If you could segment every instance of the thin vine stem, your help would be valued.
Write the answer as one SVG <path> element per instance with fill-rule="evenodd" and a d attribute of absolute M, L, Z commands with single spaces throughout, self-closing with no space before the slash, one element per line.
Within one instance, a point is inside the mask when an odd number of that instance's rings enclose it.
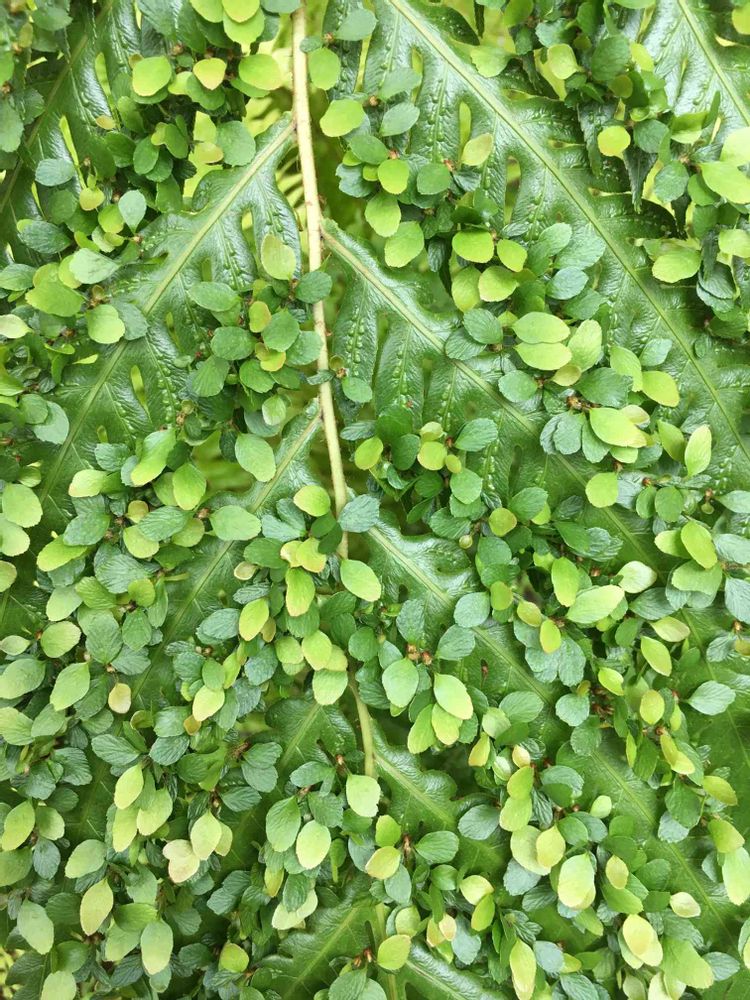
<path fill-rule="evenodd" d="M 322 227 L 309 102 L 306 55 L 301 46 L 307 32 L 306 9 L 303 4 L 292 14 L 292 51 L 293 113 L 296 130 L 306 212 L 309 270 L 318 270 L 322 264 Z M 336 512 L 340 514 L 348 499 L 347 487 L 342 458 L 330 381 L 324 381 L 319 388 L 319 398 L 330 464 Z M 349 684 L 355 703 L 359 722 L 364 760 L 363 764 L 364 774 L 377 778 L 372 721 L 368 708 L 362 699 L 355 678 L 350 676 Z M 319 371 L 328 371 L 329 361 L 323 302 L 318 302 L 313 307 L 314 324 L 321 344 L 317 365 Z M 378 903 L 374 912 L 373 928 L 378 944 L 387 936 L 385 905 Z M 398 1000 L 403 995 L 393 976 L 384 975 L 381 979 L 388 996 L 393 1000 Z M 347 553 L 347 539 L 345 533 L 338 550 L 345 558 Z"/>
<path fill-rule="evenodd" d="M 310 271 L 318 270 L 322 264 L 322 235 L 321 216 L 310 113 L 306 54 L 301 46 L 306 34 L 306 9 L 303 4 L 292 15 L 292 53 L 293 111 L 302 179 L 308 239 L 308 259 Z M 340 514 L 348 498 L 330 380 L 319 385 L 319 400 L 330 465 L 336 513 Z M 316 302 L 313 307 L 314 326 L 320 340 L 320 350 L 317 361 L 318 370 L 325 373 L 330 369 L 323 302 Z M 347 540 L 345 534 L 338 549 L 344 557 L 347 553 Z"/>
<path fill-rule="evenodd" d="M 350 679 L 350 686 L 356 706 L 361 733 L 362 746 L 364 757 L 363 767 L 365 775 L 377 778 L 372 725 L 372 720 L 368 709 L 361 697 L 356 681 L 352 675 Z"/>
<path fill-rule="evenodd" d="M 374 747 L 372 720 L 370 713 L 360 694 L 357 683 L 354 677 L 350 676 L 349 686 L 356 706 L 361 735 L 362 748 L 364 757 L 363 766 L 364 774 L 377 779 L 377 771 Z M 387 915 L 384 903 L 378 903 L 374 909 L 373 928 L 378 944 L 387 937 L 386 921 Z M 381 975 L 381 983 L 391 1000 L 399 1000 L 403 995 L 396 980 L 393 976 Z"/>

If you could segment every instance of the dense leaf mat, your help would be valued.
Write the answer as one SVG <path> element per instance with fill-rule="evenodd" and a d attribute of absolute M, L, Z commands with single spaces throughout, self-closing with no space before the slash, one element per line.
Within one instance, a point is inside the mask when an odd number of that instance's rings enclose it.
<path fill-rule="evenodd" d="M 224 1000 L 561 1000 L 743 998 L 750 994 L 750 858 L 744 845 L 750 812 L 750 477 L 748 325 L 750 310 L 750 4 L 727 0 L 455 0 L 455 4 L 397 0 L 161 0 L 12 0 L 0 10 L 0 763 L 0 903 L 9 968 L 2 994 L 21 999 L 220 997 Z"/>

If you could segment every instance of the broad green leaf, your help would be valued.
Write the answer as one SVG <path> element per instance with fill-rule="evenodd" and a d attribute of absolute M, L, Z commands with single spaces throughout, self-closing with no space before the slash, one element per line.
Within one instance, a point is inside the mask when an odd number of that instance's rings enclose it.
<path fill-rule="evenodd" d="M 513 984 L 517 997 L 521 1000 L 531 1000 L 534 994 L 537 963 L 534 953 L 529 945 L 518 938 L 511 949 L 509 959 Z"/>
<path fill-rule="evenodd" d="M 269 617 L 269 609 L 268 602 L 264 599 L 259 598 L 245 605 L 240 613 L 239 620 L 239 634 L 245 639 L 249 641 L 255 638 L 259 633 L 265 624 Z"/>
<path fill-rule="evenodd" d="M 79 627 L 68 621 L 53 623 L 45 629 L 40 639 L 40 643 L 45 654 L 52 658 L 61 656 L 73 649 L 80 639 L 81 633 Z"/>
<path fill-rule="evenodd" d="M 70 971 L 64 970 L 52 972 L 45 978 L 41 994 L 42 1000 L 74 1000 L 77 994 L 77 985 L 73 975 Z"/>
<path fill-rule="evenodd" d="M 311 80 L 316 87 L 327 90 L 334 86 L 339 79 L 341 68 L 340 60 L 337 54 L 330 49 L 322 48 L 315 50 L 308 55 L 308 69 Z"/>
<path fill-rule="evenodd" d="M 302 867 L 308 870 L 313 869 L 320 865 L 327 855 L 331 845 L 331 836 L 329 830 L 324 826 L 313 819 L 302 827 L 297 837 L 295 848 L 297 859 Z"/>
<path fill-rule="evenodd" d="M 258 53 L 253 55 L 244 56 L 239 62 L 238 71 L 242 80 L 259 90 L 270 91 L 282 86 L 283 80 L 282 73 L 276 60 L 269 54 Z"/>
<path fill-rule="evenodd" d="M 331 509 L 331 501 L 329 495 L 322 487 L 311 484 L 301 488 L 294 496 L 294 502 L 297 507 L 314 517 L 320 517 L 325 515 Z"/>
<path fill-rule="evenodd" d="M 190 840 L 195 856 L 201 860 L 206 860 L 215 850 L 222 836 L 222 828 L 217 818 L 212 813 L 207 812 L 197 819 L 190 831 Z"/>
<path fill-rule="evenodd" d="M 595 893 L 594 878 L 594 870 L 591 860 L 587 854 L 578 854 L 565 860 L 561 866 L 558 878 L 557 892 L 561 902 L 570 909 L 581 910 L 590 906 L 593 901 Z"/>
<path fill-rule="evenodd" d="M 149 97 L 166 87 L 172 76 L 172 67 L 168 59 L 164 56 L 152 56 L 140 60 L 134 65 L 132 82 L 134 91 L 139 95 Z"/>
<path fill-rule="evenodd" d="M 453 249 L 457 255 L 469 261 L 485 263 L 491 260 L 494 252 L 494 243 L 490 232 L 478 230 L 464 230 L 453 237 Z"/>
<path fill-rule="evenodd" d="M 181 840 L 167 842 L 163 849 L 164 856 L 169 860 L 168 871 L 170 879 L 177 884 L 181 883 L 192 877 L 197 872 L 200 863 L 193 851 L 189 841 Z"/>
<path fill-rule="evenodd" d="M 34 492 L 29 488 L 20 484 L 6 483 L 2 492 L 2 513 L 9 521 L 22 527 L 31 527 L 39 522 L 42 516 L 42 509 L 38 499 Z"/>
<path fill-rule="evenodd" d="M 663 951 L 656 932 L 648 920 L 637 914 L 631 914 L 625 918 L 622 928 L 623 937 L 628 947 L 635 957 L 647 964 L 653 966 L 659 966 L 663 956 Z"/>
<path fill-rule="evenodd" d="M 81 876 L 98 870 L 104 862 L 106 847 L 102 842 L 95 840 L 84 840 L 75 847 L 65 866 L 65 874 L 70 878 L 77 878 Z"/>
<path fill-rule="evenodd" d="M 517 337 L 526 344 L 552 344 L 568 339 L 570 331 L 566 324 L 557 317 L 550 314 L 535 312 L 529 312 L 513 324 L 513 329 Z"/>
<path fill-rule="evenodd" d="M 586 495 L 593 506 L 601 508 L 611 506 L 616 502 L 619 489 L 617 475 L 614 473 L 596 473 L 586 486 Z"/>
<path fill-rule="evenodd" d="M 672 671 L 672 663 L 671 656 L 668 649 L 663 643 L 645 635 L 641 640 L 640 647 L 642 654 L 650 666 L 659 673 L 665 676 L 669 676 Z"/>
<path fill-rule="evenodd" d="M 79 918 L 81 926 L 85 934 L 90 935 L 96 932 L 109 915 L 112 909 L 114 898 L 112 890 L 107 880 L 103 879 L 86 890 L 81 901 Z"/>
<path fill-rule="evenodd" d="M 408 958 L 411 947 L 411 938 L 404 934 L 397 934 L 384 939 L 378 946 L 377 956 L 377 962 L 380 967 L 390 971 L 396 971 L 404 966 Z"/>
<path fill-rule="evenodd" d="M 273 451 L 267 441 L 249 434 L 240 434 L 237 439 L 235 446 L 237 460 L 242 467 L 253 474 L 258 481 L 267 482 L 274 478 L 276 467 Z"/>
<path fill-rule="evenodd" d="M 248 954 L 238 945 L 228 941 L 223 947 L 219 956 L 219 967 L 231 973 L 237 974 L 243 972 L 247 968 L 250 958 Z"/>
<path fill-rule="evenodd" d="M 378 848 L 368 860 L 365 869 L 368 875 L 375 879 L 384 880 L 389 878 L 395 874 L 399 866 L 401 858 L 400 852 L 394 847 L 389 846 Z"/>
<path fill-rule="evenodd" d="M 601 587 L 592 588 L 579 592 L 567 614 L 568 619 L 582 625 L 590 625 L 610 615 L 617 607 L 623 599 L 625 593 L 621 587 L 614 585 L 606 585 Z"/>
<path fill-rule="evenodd" d="M 145 970 L 151 976 L 156 975 L 166 968 L 169 963 L 173 948 L 173 933 L 171 927 L 163 920 L 157 920 L 148 924 L 143 930 L 140 941 L 142 959 Z"/>
<path fill-rule="evenodd" d="M 360 816 L 371 817 L 377 814 L 379 801 L 381 796 L 381 790 L 376 780 L 370 776 L 349 774 L 346 784 L 346 792 L 347 800 L 351 808 Z"/>
<path fill-rule="evenodd" d="M 607 407 L 600 407 L 591 410 L 589 417 L 592 430 L 605 443 L 622 447 L 640 447 L 646 444 L 645 435 L 631 421 L 624 412 Z"/>
<path fill-rule="evenodd" d="M 414 222 L 404 222 L 399 224 L 395 232 L 387 238 L 385 248 L 385 259 L 387 264 L 392 267 L 400 268 L 411 262 L 422 250 L 424 246 L 424 238 L 421 228 Z"/>
<path fill-rule="evenodd" d="M 695 251 L 683 246 L 683 248 L 670 250 L 656 258 L 652 268 L 653 275 L 661 281 L 669 283 L 678 283 L 695 275 L 700 266 L 700 255 Z"/>
<path fill-rule="evenodd" d="M 90 669 L 87 662 L 71 664 L 60 671 L 55 680 L 53 689 L 50 695 L 50 702 L 56 711 L 63 711 L 73 705 L 87 694 L 90 684 Z"/>
<path fill-rule="evenodd" d="M 340 570 L 342 583 L 346 589 L 356 596 L 368 602 L 377 601 L 381 595 L 381 585 L 371 568 L 358 560 L 346 559 L 342 561 Z"/>
<path fill-rule="evenodd" d="M 460 719 L 470 719 L 473 713 L 473 705 L 465 686 L 461 680 L 449 674 L 438 674 L 434 677 L 433 686 L 436 700 L 444 710 Z"/>
<path fill-rule="evenodd" d="M 346 135 L 360 125 L 364 119 L 365 115 L 364 109 L 358 101 L 351 99 L 333 100 L 320 120 L 320 126 L 325 135 L 335 137 Z"/>
<path fill-rule="evenodd" d="M 300 825 L 300 814 L 298 805 L 293 798 L 287 798 L 273 805 L 269 811 L 266 820 L 266 834 L 273 849 L 277 851 L 284 851 L 295 842 Z"/>
<path fill-rule="evenodd" d="M 143 789 L 144 783 L 143 769 L 137 764 L 129 768 L 118 778 L 114 791 L 114 801 L 118 809 L 127 809 L 138 797 Z"/>
<path fill-rule="evenodd" d="M 742 990 L 748 933 L 736 918 L 750 891 L 741 809 L 750 763 L 742 741 L 750 602 L 742 521 L 750 459 L 745 440 L 744 206 L 750 160 L 742 44 L 744 13 L 667 3 L 633 30 L 596 10 L 448 9 L 414 0 L 327 5 L 316 22 L 284 0 L 189 0 L 176 20 L 156 3 L 105 3 L 15 10 L 0 57 L 0 204 L 4 427 L 0 671 L 6 788 L 0 882 L 18 892 L 7 926 L 28 949 L 8 978 L 51 1000 L 96 989 L 89 969 L 144 969 L 154 996 L 199 973 L 203 989 L 295 996 L 482 998 L 650 990 Z M 28 908 L 45 905 L 55 935 L 80 912 L 89 960 L 37 933 L 53 962 L 33 971 Z M 268 914 L 260 958 L 243 937 L 260 893 Z M 487 963 L 502 910 L 531 916 L 506 927 L 498 961 Z M 358 812 L 347 796 L 348 777 L 371 781 Z M 312 138 L 306 126 L 305 60 L 314 82 Z M 580 858 L 590 867 L 591 900 L 570 873 Z M 537 906 L 557 894 L 563 909 L 551 923 Z M 642 0 L 622 0 L 628 17 L 641 18 Z M 607 948 L 606 968 L 586 960 Z"/>
<path fill-rule="evenodd" d="M 41 954 L 47 954 L 52 948 L 54 941 L 54 925 L 42 906 L 26 899 L 21 905 L 17 919 L 18 930 L 31 947 Z"/>
<path fill-rule="evenodd" d="M 247 540 L 254 538 L 260 532 L 260 523 L 256 515 L 238 506 L 227 505 L 213 512 L 211 519 L 211 526 L 219 539 L 226 541 Z"/>
<path fill-rule="evenodd" d="M 261 250 L 261 259 L 263 266 L 273 279 L 286 280 L 291 279 L 296 267 L 296 260 L 293 249 L 272 233 L 268 233 L 264 238 Z"/>
<path fill-rule="evenodd" d="M 704 424 L 691 433 L 685 449 L 684 460 L 689 475 L 696 475 L 704 471 L 708 466 L 711 460 L 712 448 L 712 435 L 710 427 Z"/>
<path fill-rule="evenodd" d="M 702 167 L 701 176 L 709 188 L 729 201 L 744 204 L 750 201 L 750 179 L 735 166 L 725 162 L 707 162 Z"/>

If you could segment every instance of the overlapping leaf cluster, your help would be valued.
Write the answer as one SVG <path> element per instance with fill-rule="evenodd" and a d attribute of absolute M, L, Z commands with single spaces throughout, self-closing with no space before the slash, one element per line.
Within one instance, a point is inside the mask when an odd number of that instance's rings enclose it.
<path fill-rule="evenodd" d="M 100 4 L 15 4 L 2 23 L 3 220 L 0 529 L 2 604 L 0 882 L 15 962 L 7 979 L 17 997 L 197 995 L 244 998 L 573 997 L 674 998 L 748 987 L 750 929 L 741 911 L 750 894 L 746 659 L 750 645 L 749 449 L 744 434 L 750 115 L 743 95 L 745 8 L 712 13 L 690 3 L 540 6 L 524 0 L 452 8 L 409 0 L 331 1 L 323 13 L 284 1 L 114 0 Z M 311 168 L 330 194 L 321 235 L 310 185 Z M 319 124 L 311 147 L 304 120 L 308 84 Z M 302 37 L 310 83 L 288 60 Z M 321 239 L 328 256 L 322 269 L 306 266 Z"/>

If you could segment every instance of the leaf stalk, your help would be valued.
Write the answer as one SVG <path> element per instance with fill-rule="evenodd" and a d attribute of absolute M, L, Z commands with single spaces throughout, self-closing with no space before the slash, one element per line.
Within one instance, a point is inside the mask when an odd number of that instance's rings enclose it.
<path fill-rule="evenodd" d="M 322 263 L 322 225 L 310 113 L 306 54 L 300 47 L 306 35 L 306 10 L 303 3 L 292 15 L 292 50 L 293 114 L 297 134 L 298 152 L 302 177 L 308 237 L 308 264 L 311 271 L 319 269 Z M 347 501 L 348 497 L 330 381 L 324 381 L 319 388 L 319 398 L 330 465 L 336 513 L 340 514 Z M 361 697 L 355 678 L 350 676 L 350 686 L 356 706 L 360 726 L 365 775 L 377 777 L 374 749 L 372 720 L 368 709 Z M 319 371 L 329 371 L 329 360 L 323 302 L 316 302 L 313 307 L 314 325 L 321 344 L 317 365 Z M 373 930 L 378 944 L 387 936 L 385 906 L 381 903 L 375 907 Z M 393 976 L 382 976 L 381 980 L 391 1000 L 398 1000 L 400 992 Z M 345 533 L 339 548 L 340 555 L 345 558 L 348 550 L 347 537 Z"/>
<path fill-rule="evenodd" d="M 322 225 L 310 112 L 306 54 L 301 47 L 306 35 L 306 8 L 302 4 L 292 15 L 292 49 L 293 115 L 297 136 L 298 152 L 302 178 L 308 238 L 308 263 L 310 271 L 318 270 L 322 264 Z M 319 385 L 319 397 L 324 431 L 330 464 L 336 514 L 340 514 L 348 499 L 330 379 Z M 318 370 L 325 373 L 330 369 L 323 302 L 319 301 L 313 305 L 314 326 L 320 341 L 320 350 L 317 361 Z M 347 553 L 347 539 L 345 533 L 338 550 L 344 558 Z"/>

